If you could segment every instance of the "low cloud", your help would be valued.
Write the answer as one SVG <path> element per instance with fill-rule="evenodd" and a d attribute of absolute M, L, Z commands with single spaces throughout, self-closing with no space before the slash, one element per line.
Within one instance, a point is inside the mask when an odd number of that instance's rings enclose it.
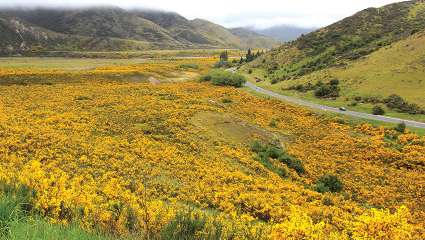
<path fill-rule="evenodd" d="M 399 2 L 392 0 L 360 0 L 352 1 L 330 0 L 315 1 L 307 0 L 235 0 L 231 1 L 227 0 L 201 1 L 197 0 L 182 0 L 178 1 L 174 0 L 138 1 L 130 0 L 75 0 L 71 1 L 51 0 L 11 0 L 13 1 L 0 0 L 0 7 L 86 7 L 102 5 L 116 6 L 128 9 L 137 8 L 146 8 L 163 10 L 176 12 L 190 19 L 197 18 L 203 18 L 228 27 L 251 26 L 258 28 L 264 28 L 277 25 L 290 25 L 302 27 L 321 27 L 332 23 L 363 9 L 370 7 L 377 7 L 394 2 Z"/>

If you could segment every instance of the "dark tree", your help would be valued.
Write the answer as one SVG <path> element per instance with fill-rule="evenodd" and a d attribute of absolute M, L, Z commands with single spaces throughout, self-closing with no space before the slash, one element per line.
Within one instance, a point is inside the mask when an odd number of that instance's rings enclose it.
<path fill-rule="evenodd" d="M 246 62 L 250 62 L 254 60 L 255 57 L 252 53 L 251 49 L 248 49 L 248 51 L 246 55 Z"/>
<path fill-rule="evenodd" d="M 242 64 L 244 63 L 244 60 L 242 56 L 239 63 Z"/>
<path fill-rule="evenodd" d="M 385 113 L 384 109 L 382 107 L 378 106 L 374 106 L 372 112 L 374 115 L 384 115 Z"/>
<path fill-rule="evenodd" d="M 223 51 L 220 55 L 220 61 L 227 62 L 229 57 L 228 54 L 228 52 L 227 51 Z"/>

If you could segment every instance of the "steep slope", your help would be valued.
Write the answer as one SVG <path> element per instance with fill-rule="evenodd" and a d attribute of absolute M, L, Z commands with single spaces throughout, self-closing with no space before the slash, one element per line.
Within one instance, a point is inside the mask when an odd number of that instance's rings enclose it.
<path fill-rule="evenodd" d="M 257 47 L 266 48 L 271 46 L 267 37 L 260 37 L 255 34 L 246 34 L 242 39 L 224 27 L 206 21 L 198 20 L 207 24 L 197 24 L 198 21 L 190 21 L 175 13 L 155 11 L 135 10 L 130 11 L 112 7 L 94 7 L 82 9 L 49 9 L 45 8 L 33 9 L 6 9 L 0 10 L 2 35 L 0 39 L 0 46 L 5 46 L 0 50 L 3 55 L 9 53 L 26 53 L 35 48 L 41 51 L 47 51 L 58 50 L 62 51 L 73 50 L 85 50 L 108 51 L 154 49 L 218 48 L 238 48 Z M 25 36 L 24 42 L 17 32 L 21 33 L 22 23 L 26 30 L 30 29 L 32 36 Z M 25 46 L 20 45 L 25 42 Z"/>
<path fill-rule="evenodd" d="M 347 94 L 343 95 L 347 97 L 362 96 L 375 96 L 386 97 L 391 94 L 396 94 L 401 96 L 410 102 L 415 103 L 425 108 L 425 31 L 423 31 L 406 39 L 395 43 L 387 47 L 382 48 L 363 59 L 355 61 L 343 68 L 334 67 L 326 70 L 316 72 L 307 76 L 302 80 L 338 79 L 344 84 L 342 88 Z"/>
<path fill-rule="evenodd" d="M 253 65 L 266 69 L 276 81 L 284 80 L 298 77 L 318 70 L 337 65 L 344 65 L 349 61 L 357 59 L 367 55 L 379 49 L 392 43 L 405 38 L 425 28 L 425 3 L 422 1 L 409 1 L 388 5 L 381 8 L 369 8 L 343 20 L 327 27 L 301 37 L 295 41 L 284 45 L 256 61 Z"/>
<path fill-rule="evenodd" d="M 0 54 L 5 54 L 17 51 L 29 51 L 34 50 L 38 47 L 43 47 L 61 39 L 60 35 L 42 28 L 37 27 L 33 25 L 19 19 L 0 15 L 0 30 L 1 34 L 0 49 Z"/>
<path fill-rule="evenodd" d="M 207 38 L 202 35 L 202 34 L 198 32 L 191 26 L 191 22 L 185 18 L 175 13 L 170 12 L 150 11 L 135 11 L 135 15 L 136 14 L 141 17 L 147 19 L 168 30 L 173 37 L 181 41 L 190 43 L 203 44 L 210 44 Z"/>
<path fill-rule="evenodd" d="M 166 30 L 148 20 L 139 17 L 119 8 L 98 8 L 82 9 L 45 9 L 8 11 L 5 13 L 25 20 L 34 24 L 59 33 L 99 38 L 106 37 L 112 38 L 129 39 L 142 41 L 166 43 L 173 45 L 180 44 L 172 38 Z"/>
<path fill-rule="evenodd" d="M 241 45 L 241 39 L 236 36 L 233 34 L 227 29 L 221 26 L 205 20 L 201 19 L 195 19 L 191 21 L 191 26 L 198 32 L 199 32 L 208 39 L 208 41 L 214 44 L 223 46 L 225 45 L 236 48 Z"/>
<path fill-rule="evenodd" d="M 49 51 L 92 50 L 99 51 L 107 49 L 110 50 L 141 50 L 150 47 L 156 47 L 146 42 L 114 38 L 99 38 L 76 35 L 71 35 L 54 32 L 34 25 L 18 18 L 5 15 L 0 16 L 0 29 L 2 34 L 0 38 L 0 55 L 27 54 L 37 55 L 41 51 Z"/>

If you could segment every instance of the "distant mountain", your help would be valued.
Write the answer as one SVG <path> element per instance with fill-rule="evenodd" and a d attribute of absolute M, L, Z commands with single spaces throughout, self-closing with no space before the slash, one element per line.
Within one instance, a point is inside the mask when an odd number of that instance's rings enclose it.
<path fill-rule="evenodd" d="M 269 48 L 269 49 L 277 46 L 282 43 L 281 41 L 276 38 L 272 39 L 276 39 L 273 41 L 270 39 L 271 37 L 266 36 L 255 32 L 245 28 L 234 28 L 230 30 L 233 34 L 237 36 L 242 40 L 241 45 L 246 47 L 257 48 Z"/>
<path fill-rule="evenodd" d="M 304 28 L 286 25 L 278 25 L 280 26 L 275 26 L 268 28 L 263 29 L 249 28 L 252 31 L 256 32 L 265 36 L 271 37 L 286 42 L 290 41 L 295 40 L 302 35 L 305 34 L 312 32 L 316 30 L 316 28 Z"/>
<path fill-rule="evenodd" d="M 221 26 L 204 20 L 196 19 L 191 21 L 175 13 L 167 12 L 143 10 L 126 10 L 114 7 L 94 7 L 96 8 L 73 9 L 50 9 L 46 8 L 32 9 L 6 9 L 0 10 L 0 54 L 5 55 L 10 54 L 47 51 L 82 51 L 86 50 L 105 51 L 160 49 L 214 48 L 270 48 L 279 44 L 276 40 L 253 33 L 240 36 Z"/>

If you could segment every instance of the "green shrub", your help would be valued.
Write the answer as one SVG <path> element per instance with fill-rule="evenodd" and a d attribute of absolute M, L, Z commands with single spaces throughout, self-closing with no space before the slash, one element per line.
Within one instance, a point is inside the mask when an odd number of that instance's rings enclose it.
<path fill-rule="evenodd" d="M 385 113 L 384 109 L 382 107 L 378 106 L 374 106 L 372 110 L 372 113 L 375 115 L 384 115 Z"/>
<path fill-rule="evenodd" d="M 251 70 L 250 68 L 248 71 L 248 74 L 252 74 L 253 72 L 252 68 Z"/>
<path fill-rule="evenodd" d="M 338 79 L 334 79 L 330 81 L 329 84 L 332 85 L 336 86 L 339 85 L 339 80 Z"/>
<path fill-rule="evenodd" d="M 198 64 L 194 64 L 188 63 L 186 64 L 182 64 L 178 67 L 180 68 L 185 69 L 199 69 L 199 65 Z"/>
<path fill-rule="evenodd" d="M 268 157 L 273 159 L 277 159 L 282 155 L 284 154 L 283 150 L 279 147 L 271 145 L 270 145 L 266 147 L 266 153 Z"/>
<path fill-rule="evenodd" d="M 383 101 L 380 97 L 374 96 L 368 96 L 370 97 L 365 97 L 363 98 L 363 102 L 374 104 L 382 103 Z"/>
<path fill-rule="evenodd" d="M 314 91 L 314 95 L 319 98 L 324 98 L 339 97 L 339 88 L 335 85 L 321 85 Z"/>
<path fill-rule="evenodd" d="M 357 96 L 353 98 L 355 99 L 354 100 L 358 102 L 362 100 L 362 97 L 361 96 Z"/>
<path fill-rule="evenodd" d="M 257 141 L 252 142 L 251 147 L 251 151 L 256 152 L 254 153 L 259 153 L 265 151 L 266 148 L 265 147 L 260 141 L 256 140 Z"/>
<path fill-rule="evenodd" d="M 406 129 L 406 124 L 403 122 L 402 122 L 398 124 L 397 125 L 394 129 L 399 132 L 402 133 L 404 133 Z"/>
<path fill-rule="evenodd" d="M 212 78 L 211 75 L 203 75 L 205 76 L 201 76 L 200 81 L 202 82 L 211 81 Z"/>
<path fill-rule="evenodd" d="M 231 66 L 228 61 L 225 61 L 221 60 L 219 61 L 216 63 L 215 63 L 213 67 L 216 68 L 227 68 Z"/>
<path fill-rule="evenodd" d="M 343 183 L 339 180 L 337 176 L 331 175 L 325 175 L 321 177 L 320 177 L 316 183 L 314 189 L 318 192 L 322 193 L 329 192 L 334 192 L 332 193 L 341 192 L 343 189 Z"/>
<path fill-rule="evenodd" d="M 348 105 L 354 107 L 358 105 L 358 102 L 357 101 L 353 101 Z"/>
<path fill-rule="evenodd" d="M 277 84 L 280 80 L 278 78 L 275 78 L 271 79 L 271 84 Z"/>
<path fill-rule="evenodd" d="M 286 154 L 282 154 L 284 155 L 279 156 L 279 160 L 284 163 L 288 166 L 288 168 L 294 169 L 298 174 L 302 174 L 305 173 L 305 170 L 303 165 L 301 161 L 300 160 L 290 156 L 285 153 Z"/>
<path fill-rule="evenodd" d="M 271 164 L 270 159 L 275 159 L 287 165 L 288 168 L 293 169 L 299 174 L 304 174 L 305 170 L 301 161 L 289 155 L 280 147 L 275 145 L 269 144 L 263 144 L 258 141 L 256 141 L 251 144 L 251 150 L 257 154 L 257 159 L 266 167 L 270 170 L 278 173 L 282 176 L 286 176 L 287 172 L 283 169 L 277 168 Z"/>
<path fill-rule="evenodd" d="M 387 107 L 391 109 L 395 110 L 399 112 L 408 113 L 413 115 L 416 114 L 425 114 L 425 110 L 420 108 L 417 104 L 413 104 L 409 103 L 406 101 L 400 96 L 394 94 L 387 97 L 389 98 L 384 99 L 384 101 Z"/>
<path fill-rule="evenodd" d="M 227 103 L 232 103 L 233 102 L 232 99 L 227 98 L 223 98 L 222 101 L 222 103 L 226 104 Z"/>
<path fill-rule="evenodd" d="M 78 96 L 74 99 L 78 101 L 91 100 L 91 98 L 87 96 Z"/>
<path fill-rule="evenodd" d="M 201 81 L 209 81 L 213 84 L 219 86 L 225 86 L 242 87 L 245 82 L 246 84 L 246 78 L 240 74 L 234 73 L 228 71 L 220 70 L 212 70 L 211 72 L 206 75 L 201 77 Z"/>
<path fill-rule="evenodd" d="M 335 204 L 333 203 L 332 199 L 327 196 L 323 198 L 322 201 L 323 205 L 327 206 L 331 206 Z"/>
<path fill-rule="evenodd" d="M 277 127 L 277 123 L 276 119 L 272 119 L 269 124 L 270 127 L 276 128 Z"/>

